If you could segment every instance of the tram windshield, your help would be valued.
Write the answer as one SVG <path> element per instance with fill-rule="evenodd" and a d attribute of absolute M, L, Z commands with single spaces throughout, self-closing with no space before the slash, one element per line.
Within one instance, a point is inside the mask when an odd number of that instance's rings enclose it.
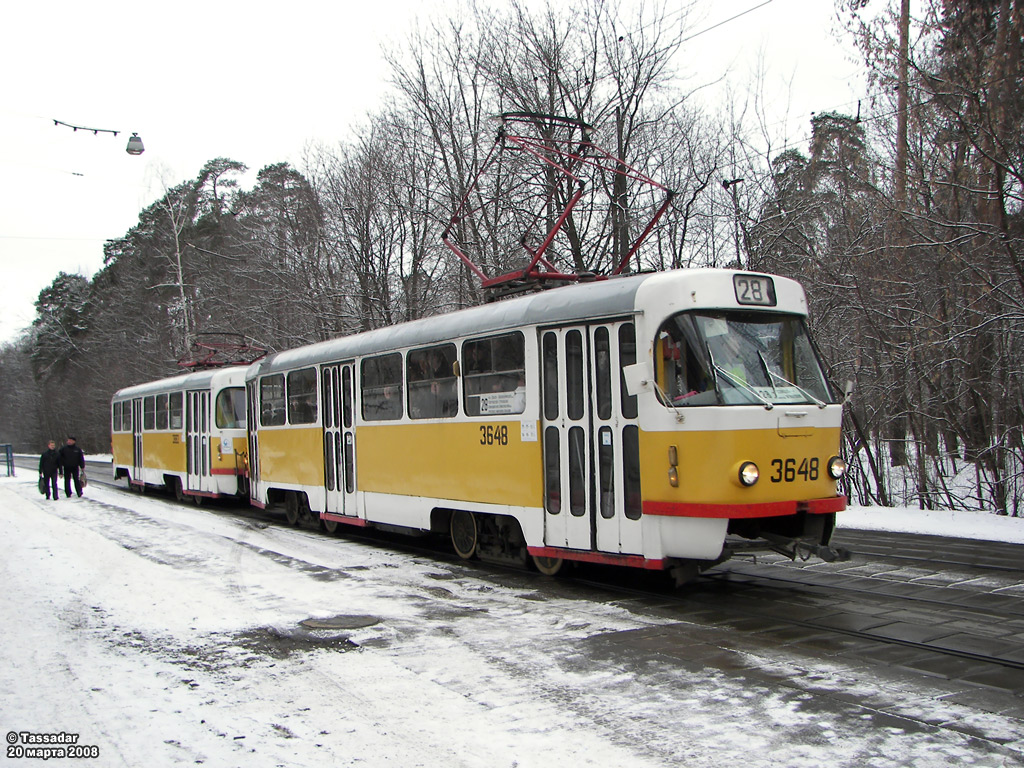
<path fill-rule="evenodd" d="M 230 387 L 222 390 L 218 393 L 216 401 L 216 424 L 219 429 L 246 429 L 246 406 L 245 389 L 240 387 Z"/>
<path fill-rule="evenodd" d="M 771 313 L 705 311 L 679 313 L 664 323 L 658 334 L 655 351 L 656 378 L 661 400 L 672 407 L 731 404 L 759 404 L 763 405 L 832 402 L 832 397 L 800 316 Z"/>

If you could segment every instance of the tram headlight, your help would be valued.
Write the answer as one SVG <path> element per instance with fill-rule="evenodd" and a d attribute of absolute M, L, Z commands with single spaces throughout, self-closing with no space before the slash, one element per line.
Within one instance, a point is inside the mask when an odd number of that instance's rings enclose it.
<path fill-rule="evenodd" d="M 758 482 L 759 476 L 759 469 L 755 463 L 748 461 L 742 463 L 739 468 L 738 475 L 738 479 L 741 485 L 745 487 L 749 487 L 754 485 Z"/>
<path fill-rule="evenodd" d="M 829 475 L 833 480 L 838 480 L 845 475 L 847 466 L 845 461 L 841 457 L 835 456 L 830 458 L 827 465 Z"/>

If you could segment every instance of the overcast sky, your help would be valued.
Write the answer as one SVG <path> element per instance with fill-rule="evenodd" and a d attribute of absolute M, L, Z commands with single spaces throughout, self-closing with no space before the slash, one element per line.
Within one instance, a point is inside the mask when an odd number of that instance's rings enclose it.
<path fill-rule="evenodd" d="M 381 44 L 398 44 L 418 21 L 455 3 L 411 0 L 374 0 L 360 3 L 295 0 L 285 5 L 232 0 L 177 0 L 173 3 L 44 1 L 8 4 L 0 60 L 4 82 L 0 111 L 0 343 L 12 340 L 33 321 L 36 296 L 61 270 L 91 277 L 102 265 L 103 241 L 121 236 L 136 223 L 140 211 L 161 196 L 164 188 L 196 176 L 205 161 L 222 156 L 243 162 L 254 172 L 271 163 L 286 161 L 300 167 L 303 148 L 310 142 L 334 143 L 346 138 L 367 112 L 376 109 L 387 86 Z M 719 80 L 727 70 L 733 83 L 745 84 L 761 55 L 769 70 L 767 88 L 777 114 L 779 133 L 805 150 L 811 112 L 832 109 L 853 112 L 864 88 L 854 56 L 834 38 L 834 0 L 768 0 L 718 0 L 666 0 L 668 13 L 691 7 L 692 33 L 699 33 L 684 45 L 676 66 L 690 76 L 688 87 Z M 122 131 L 116 137 L 55 126 L 54 119 L 77 125 Z M 132 132 L 138 132 L 147 149 L 141 157 L 130 157 L 124 150 Z M 704 93 L 707 99 L 721 98 L 722 84 Z"/>

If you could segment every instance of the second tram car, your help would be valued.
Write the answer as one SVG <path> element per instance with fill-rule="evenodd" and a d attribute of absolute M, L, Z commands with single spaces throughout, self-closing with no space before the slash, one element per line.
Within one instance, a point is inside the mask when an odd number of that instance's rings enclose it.
<path fill-rule="evenodd" d="M 174 492 L 179 499 L 188 497 L 198 503 L 205 497 L 248 496 L 246 456 L 245 366 L 234 366 L 182 375 L 119 390 L 112 399 L 112 446 L 114 478 L 127 477 L 132 487 L 163 486 Z"/>
<path fill-rule="evenodd" d="M 340 523 L 449 533 L 459 556 L 534 562 L 542 572 L 555 573 L 567 559 L 684 571 L 719 563 L 736 551 L 762 549 L 835 557 L 828 545 L 837 512 L 846 507 L 836 485 L 845 468 L 839 452 L 842 405 L 830 390 L 805 329 L 806 299 L 801 285 L 784 277 L 725 270 L 682 270 L 582 283 L 282 352 L 252 364 L 246 373 L 251 503 L 259 507 L 283 504 L 292 523 L 307 515 L 333 530 Z M 126 397 L 137 403 L 150 392 L 125 390 L 115 400 Z"/>

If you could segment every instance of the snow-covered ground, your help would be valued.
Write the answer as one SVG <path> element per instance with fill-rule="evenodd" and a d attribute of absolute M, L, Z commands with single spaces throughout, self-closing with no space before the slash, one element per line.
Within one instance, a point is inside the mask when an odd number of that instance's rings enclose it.
<path fill-rule="evenodd" d="M 990 512 L 973 512 L 938 510 L 923 510 L 907 507 L 890 508 L 878 507 L 851 507 L 839 516 L 839 528 L 928 534 L 950 537 L 1016 543 L 1024 543 L 1024 519 L 996 515 Z"/>
<path fill-rule="evenodd" d="M 85 498 L 48 502 L 37 493 L 32 472 L 0 481 L 0 623 L 0 727 L 15 750 L 28 747 L 22 734 L 76 733 L 78 744 L 98 748 L 99 757 L 74 762 L 106 766 L 197 764 L 221 766 L 484 766 L 491 768 L 559 765 L 699 768 L 727 765 L 805 767 L 1008 766 L 1024 756 L 1024 734 L 1015 720 L 943 700 L 940 693 L 892 679 L 872 679 L 861 668 L 792 657 L 784 652 L 757 662 L 814 682 L 814 689 L 855 690 L 869 706 L 818 697 L 802 686 L 773 686 L 764 678 L 674 662 L 666 658 L 608 654 L 603 639 L 665 625 L 666 620 L 609 602 L 543 594 L 531 578 L 510 576 L 505 584 L 463 566 L 195 508 L 91 485 Z M 950 516 L 951 534 L 1024 542 L 1024 520 Z M 857 509 L 843 518 L 849 526 L 905 531 L 922 512 Z M 1008 748 L 928 724 L 968 719 L 1016 743 Z M 886 701 L 916 701 L 929 713 L 916 725 L 878 716 Z M 351 628 L 310 629 L 299 622 L 334 617 Z M 926 523 L 933 533 L 939 516 Z"/>

